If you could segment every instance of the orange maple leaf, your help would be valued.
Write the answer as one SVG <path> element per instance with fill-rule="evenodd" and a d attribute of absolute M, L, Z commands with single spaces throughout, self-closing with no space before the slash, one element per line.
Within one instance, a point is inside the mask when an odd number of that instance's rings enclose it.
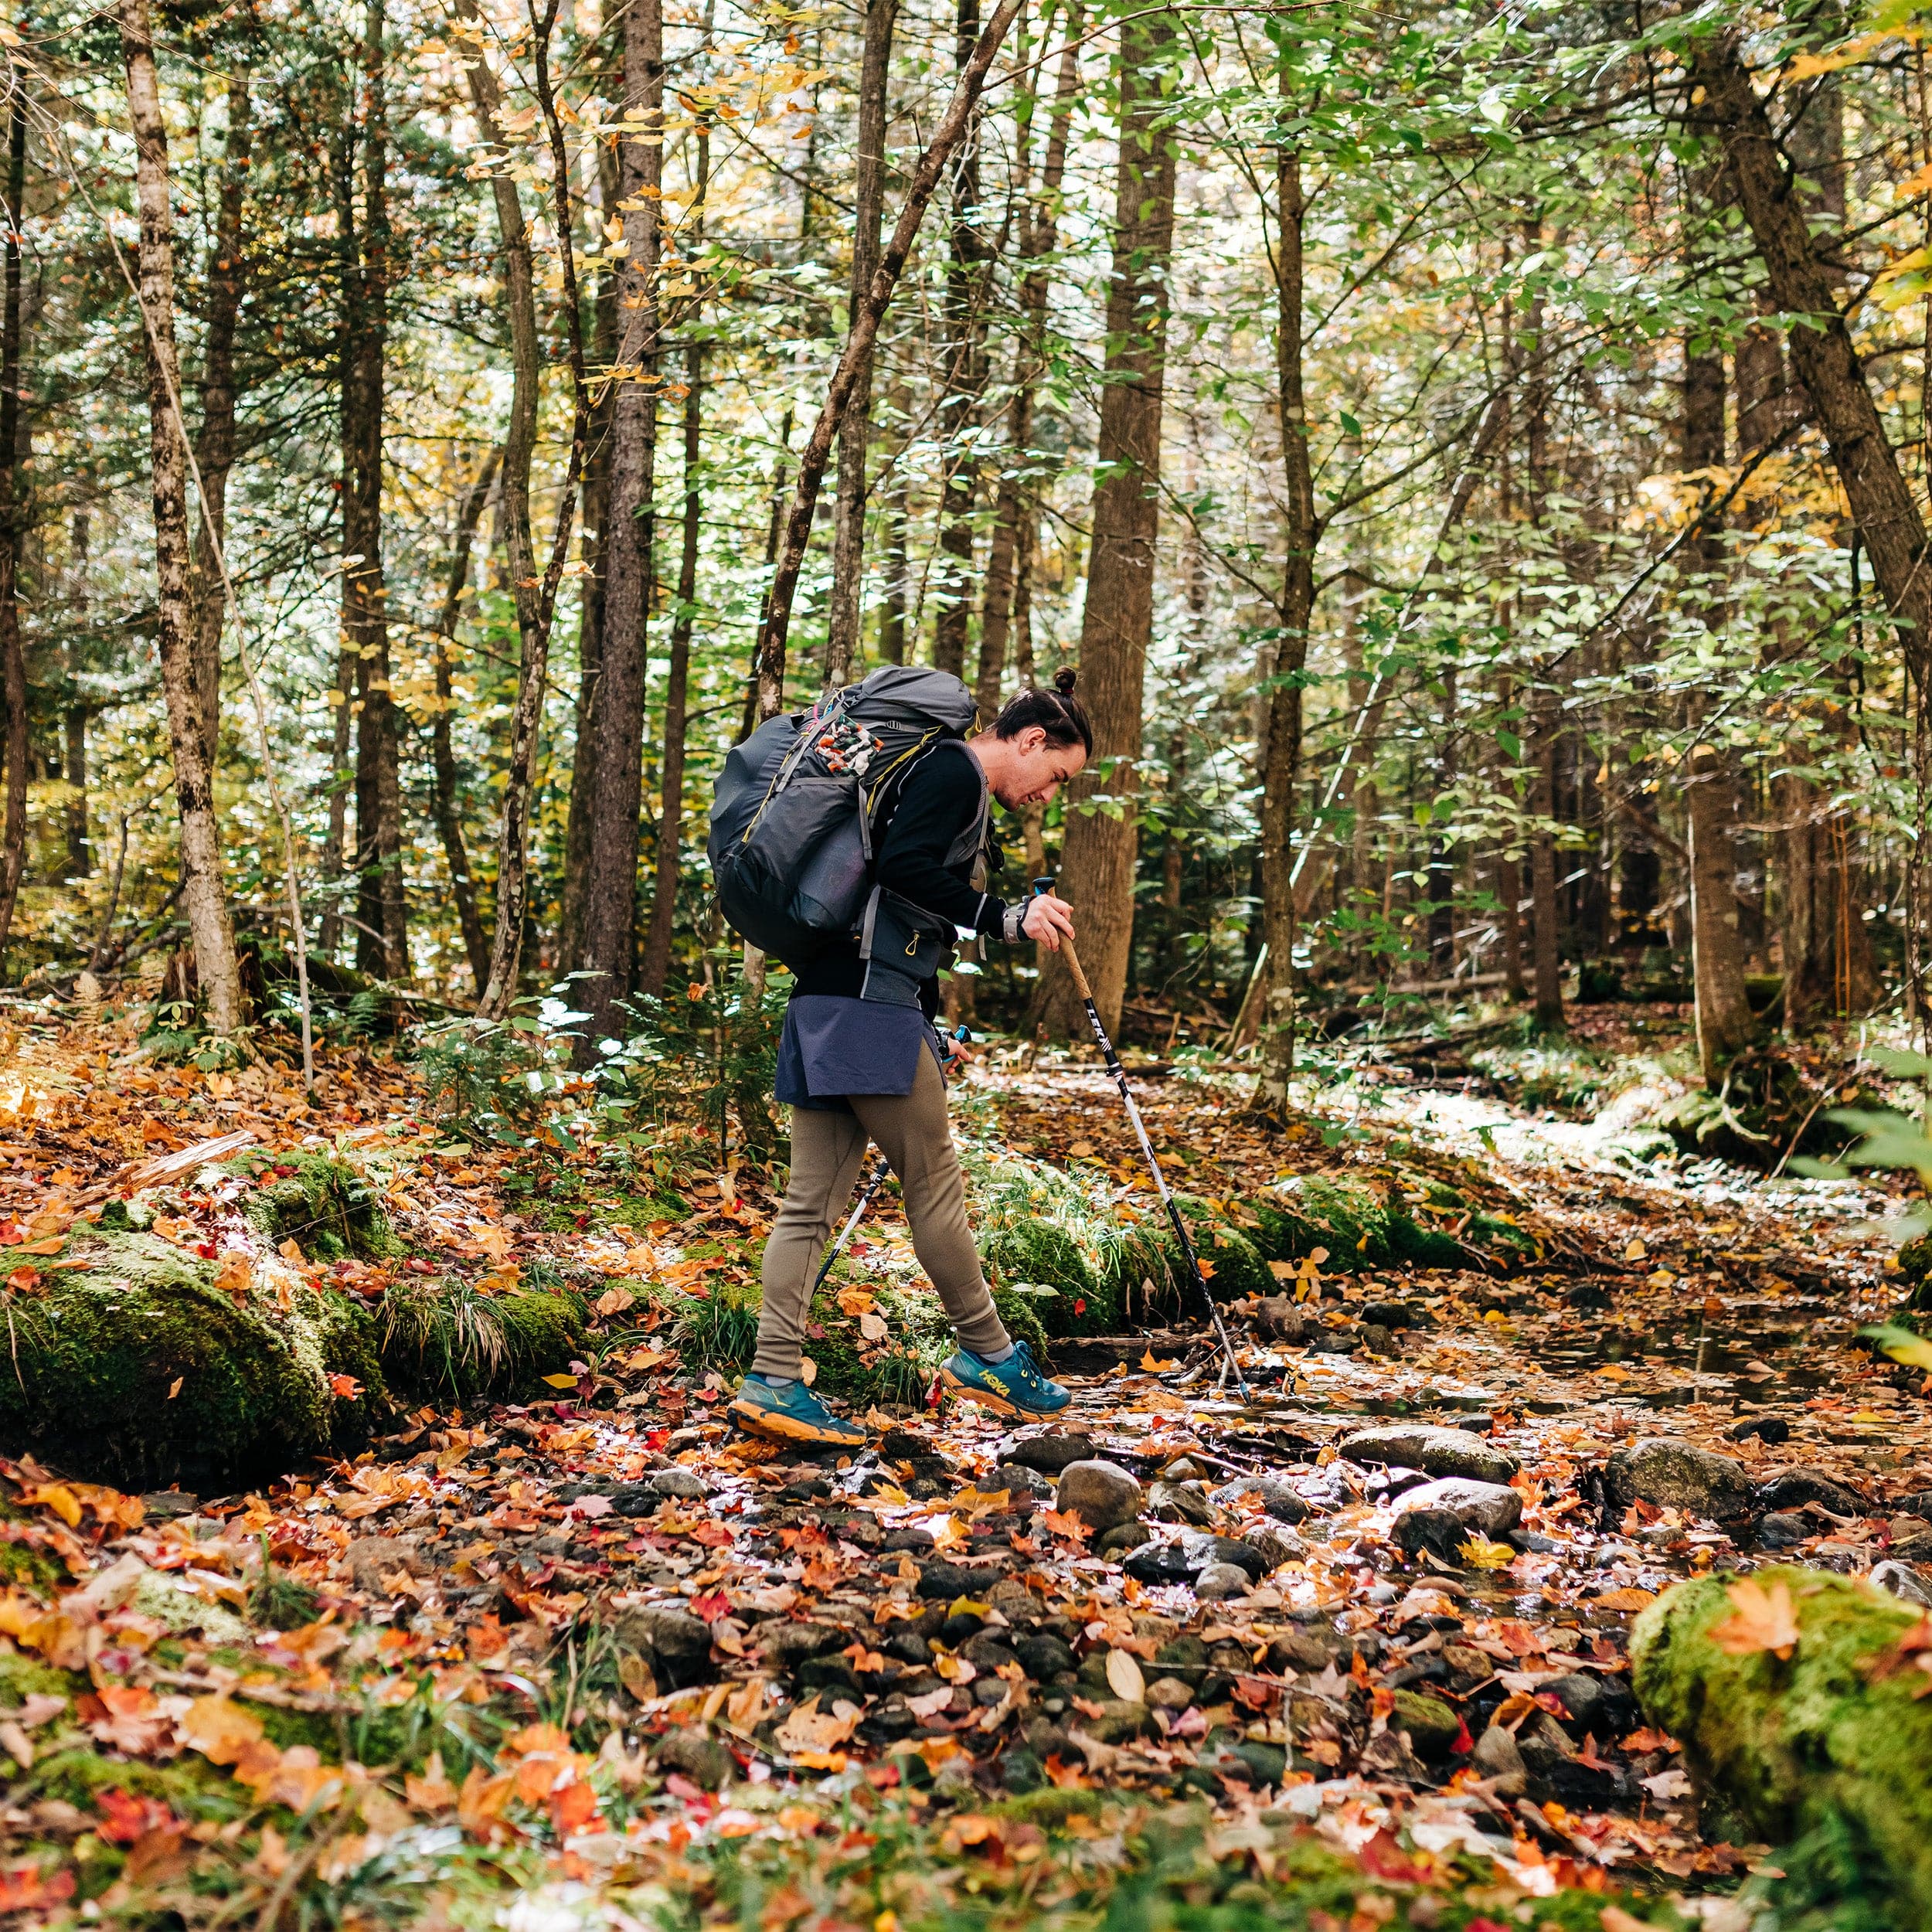
<path fill-rule="evenodd" d="M 1772 1583 L 1768 1590 L 1751 1579 L 1740 1579 L 1730 1585 L 1726 1594 L 1734 1614 L 1709 1631 L 1712 1640 L 1729 1655 L 1740 1656 L 1769 1651 L 1783 1660 L 1790 1658 L 1801 1637 L 1788 1585 L 1781 1581 Z"/>

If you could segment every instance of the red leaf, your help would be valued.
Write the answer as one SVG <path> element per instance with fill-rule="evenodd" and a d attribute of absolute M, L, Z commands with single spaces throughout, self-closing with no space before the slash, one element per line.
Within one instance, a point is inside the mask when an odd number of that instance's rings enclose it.
<path fill-rule="evenodd" d="M 1362 1846 L 1358 1855 L 1363 1869 L 1374 1876 L 1392 1882 L 1414 1883 L 1427 1878 L 1428 1869 L 1415 1862 L 1385 1827 Z"/>
<path fill-rule="evenodd" d="M 1459 1733 L 1451 1747 L 1452 1754 L 1461 1754 L 1473 1750 L 1474 1740 L 1465 1721 L 1459 1718 Z"/>
<path fill-rule="evenodd" d="M 108 1843 L 130 1846 L 151 1831 L 176 1822 L 168 1806 L 151 1798 L 133 1794 L 117 1787 L 101 1791 L 95 1801 L 102 1820 L 96 1827 L 97 1835 Z"/>
<path fill-rule="evenodd" d="M 692 1613 L 709 1624 L 729 1615 L 732 1607 L 727 1597 L 721 1591 L 696 1597 L 690 1600 L 689 1607 Z"/>

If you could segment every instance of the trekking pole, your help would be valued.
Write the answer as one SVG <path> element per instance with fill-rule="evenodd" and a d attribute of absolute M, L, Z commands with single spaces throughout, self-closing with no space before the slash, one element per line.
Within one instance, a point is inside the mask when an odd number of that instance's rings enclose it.
<path fill-rule="evenodd" d="M 1187 1271 L 1202 1294 L 1226 1357 L 1225 1371 L 1231 1371 L 1244 1402 L 1253 1400 L 1218 1307 L 1209 1290 L 1183 1218 L 1166 1182 L 1117 1053 L 1102 1024 L 1094 1000 L 1070 937 L 1061 935 L 1060 947 L 1110 1075 L 1119 1092 L 1183 1257 Z M 1036 897 L 1049 891 L 1055 883 L 1050 877 L 1032 881 Z"/>
<path fill-rule="evenodd" d="M 890 1168 L 883 1151 L 876 1156 L 851 1214 L 839 1235 L 827 1252 L 808 1298 L 808 1307 L 816 1297 Z M 963 1043 L 971 1041 L 971 1030 L 963 1024 L 955 1029 L 952 1037 Z"/>

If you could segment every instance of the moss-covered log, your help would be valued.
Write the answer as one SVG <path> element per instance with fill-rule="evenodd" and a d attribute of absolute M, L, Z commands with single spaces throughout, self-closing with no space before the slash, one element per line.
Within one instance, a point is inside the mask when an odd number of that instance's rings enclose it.
<path fill-rule="evenodd" d="M 583 1298 L 570 1291 L 485 1294 L 466 1281 L 417 1280 L 395 1283 L 384 1294 L 379 1312 L 380 1358 L 390 1382 L 413 1395 L 465 1403 L 481 1397 L 532 1397 L 552 1393 L 542 1382 L 547 1375 L 564 1372 L 583 1348 L 590 1311 Z"/>
<path fill-rule="evenodd" d="M 15 1294 L 10 1304 L 9 1372 L 0 1373 L 0 1444 L 10 1449 L 32 1445 L 76 1473 L 132 1487 L 177 1481 L 196 1488 L 285 1471 L 316 1456 L 359 1444 L 385 1391 L 370 1318 L 358 1304 L 270 1260 L 255 1265 L 245 1284 L 216 1288 L 216 1263 L 185 1253 L 149 1232 L 96 1233 L 76 1243 L 70 1256 L 86 1266 L 48 1275 L 39 1291 Z"/>
<path fill-rule="evenodd" d="M 281 1164 L 287 1172 L 276 1171 L 248 1198 L 244 1211 L 248 1223 L 276 1247 L 291 1238 L 310 1261 L 332 1261 L 344 1258 L 380 1259 L 400 1253 L 400 1247 L 377 1196 L 366 1179 L 345 1161 L 325 1155 L 300 1155 Z"/>
<path fill-rule="evenodd" d="M 1865 1900 L 1889 1900 L 1896 1916 L 1876 1923 L 1932 1924 L 1932 1706 L 1913 1634 L 1923 1629 L 1920 1613 L 1859 1581 L 1794 1567 L 1772 1567 L 1745 1579 L 1717 1574 L 1678 1586 L 1641 1614 L 1633 1631 L 1634 1688 L 1648 1717 L 1682 1742 L 1687 1770 L 1736 1830 L 1781 1845 L 1838 1848 L 1832 1856 L 1790 1860 L 1812 1874 L 1831 1867 Z M 1757 1605 L 1780 1606 L 1787 1595 L 1797 1639 L 1782 1658 L 1774 1648 L 1726 1649 L 1719 1631 L 1738 1644 Z M 1774 1614 L 1757 1622 L 1760 1635 L 1777 1636 Z"/>

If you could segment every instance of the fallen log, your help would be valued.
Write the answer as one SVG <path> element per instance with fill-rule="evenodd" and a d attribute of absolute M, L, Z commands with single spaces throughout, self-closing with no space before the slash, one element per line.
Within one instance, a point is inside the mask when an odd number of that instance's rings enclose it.
<path fill-rule="evenodd" d="M 1632 1631 L 1633 1687 L 1648 1718 L 1681 1742 L 1685 1767 L 1701 1796 L 1730 1813 L 1733 1827 L 1798 1852 L 1775 1862 L 1811 1874 L 1832 1867 L 1834 1886 L 1888 1904 L 1896 1915 L 1885 1923 L 1932 1925 L 1932 1620 L 1866 1583 L 1819 1571 L 1778 1566 L 1745 1576 L 1714 1574 L 1678 1586 L 1642 1614 Z"/>

